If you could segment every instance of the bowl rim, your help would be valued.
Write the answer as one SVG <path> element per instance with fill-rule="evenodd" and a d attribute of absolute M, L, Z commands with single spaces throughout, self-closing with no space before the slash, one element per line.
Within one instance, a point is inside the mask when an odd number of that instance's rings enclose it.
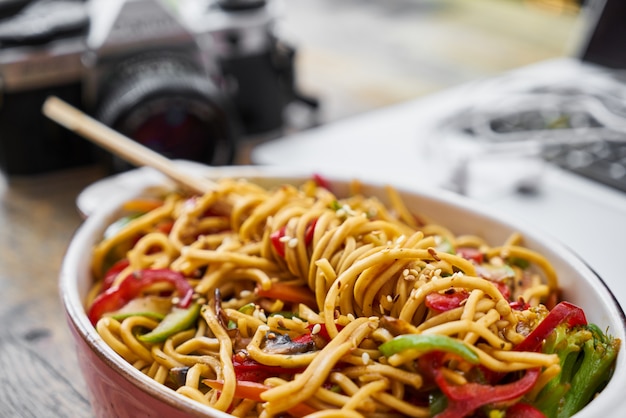
<path fill-rule="evenodd" d="M 73 235 L 62 263 L 59 279 L 59 292 L 70 324 L 92 352 L 117 373 L 140 390 L 157 399 L 192 416 L 223 418 L 232 416 L 192 400 L 162 385 L 155 385 L 153 380 L 122 359 L 98 334 L 87 318 L 78 287 L 78 271 L 88 267 L 89 259 L 81 257 L 86 245 L 90 247 L 123 201 L 142 192 L 146 187 L 169 184 L 167 179 L 151 169 L 140 168 L 123 174 L 134 181 L 132 187 L 123 190 L 107 202 L 98 203 L 96 210 L 89 214 Z M 563 243 L 555 239 L 548 234 L 518 219 L 514 219 L 477 201 L 440 189 L 428 189 L 421 186 L 411 187 L 397 186 L 399 193 L 406 193 L 472 213 L 514 230 L 522 230 L 525 237 L 530 236 L 547 247 L 554 248 L 565 261 L 580 271 L 580 275 L 601 285 L 595 288 L 616 323 L 622 324 L 620 328 L 611 330 L 611 335 L 622 340 L 615 370 L 626 369 L 626 314 L 606 282 L 577 254 Z M 292 181 L 302 181 L 317 173 L 307 169 L 300 170 L 289 167 L 261 166 L 243 166 L 211 167 L 183 161 L 177 161 L 184 169 L 213 178 L 228 177 Z M 593 402 L 577 414 L 577 418 L 596 417 L 603 413 L 606 417 L 615 415 L 615 407 L 624 404 L 622 389 L 626 384 L 626 373 L 615 373 L 609 383 L 599 396 L 607 402 Z M 325 172 L 321 174 L 333 182 L 347 184 L 356 177 L 342 173 Z M 358 180 L 365 185 L 380 187 L 390 183 L 360 176 Z"/>

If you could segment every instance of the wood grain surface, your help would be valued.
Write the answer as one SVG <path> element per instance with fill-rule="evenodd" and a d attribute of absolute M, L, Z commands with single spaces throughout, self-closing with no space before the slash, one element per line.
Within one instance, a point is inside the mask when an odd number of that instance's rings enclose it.
<path fill-rule="evenodd" d="M 31 177 L 6 179 L 0 184 L 1 205 L 0 210 L 0 292 L 3 301 L 0 305 L 0 356 L 1 383 L 0 398 L 0 417 L 87 417 L 92 416 L 83 380 L 78 368 L 73 343 L 65 320 L 58 289 L 58 274 L 65 251 L 73 233 L 82 221 L 75 206 L 76 195 L 86 186 L 103 175 L 98 168 L 84 168 Z"/>

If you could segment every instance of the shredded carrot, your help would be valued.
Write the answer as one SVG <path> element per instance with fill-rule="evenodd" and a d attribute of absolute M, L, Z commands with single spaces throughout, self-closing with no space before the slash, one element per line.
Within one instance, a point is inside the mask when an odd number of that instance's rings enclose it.
<path fill-rule="evenodd" d="M 235 391 L 235 398 L 249 399 L 258 402 L 263 402 L 260 395 L 267 390 L 271 389 L 270 386 L 260 383 L 249 381 L 238 381 Z M 303 417 L 311 414 L 317 411 L 317 410 L 304 403 L 301 403 L 286 411 L 291 415 L 295 417 Z M 204 379 L 203 383 L 216 390 L 222 390 L 224 382 L 222 380 Z"/>
<path fill-rule="evenodd" d="M 308 287 L 299 285 L 292 285 L 280 282 L 272 282 L 270 289 L 265 290 L 258 286 L 256 291 L 258 296 L 273 299 L 296 303 L 302 303 L 314 309 L 317 308 L 317 302 L 314 294 Z"/>
<path fill-rule="evenodd" d="M 146 198 L 135 198 L 137 199 L 130 200 L 124 203 L 123 208 L 124 210 L 136 212 L 146 213 L 163 205 L 163 201 L 162 200 Z"/>

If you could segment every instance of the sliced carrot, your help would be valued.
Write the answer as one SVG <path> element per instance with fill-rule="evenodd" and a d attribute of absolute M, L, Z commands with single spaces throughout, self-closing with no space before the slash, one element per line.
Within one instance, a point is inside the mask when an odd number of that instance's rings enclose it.
<path fill-rule="evenodd" d="M 238 381 L 236 387 L 234 396 L 237 398 L 249 399 L 258 402 L 264 402 L 261 398 L 261 394 L 267 390 L 269 390 L 271 387 L 261 383 L 246 381 Z M 286 411 L 291 415 L 297 418 L 312 414 L 317 411 L 317 410 L 303 403 L 301 403 Z M 205 379 L 202 382 L 208 386 L 216 390 L 222 390 L 224 384 L 223 380 Z"/>
<path fill-rule="evenodd" d="M 145 213 L 157 208 L 163 205 L 163 201 L 158 199 L 142 198 L 138 198 L 127 201 L 123 204 L 123 209 L 128 211 Z"/>
<path fill-rule="evenodd" d="M 272 282 L 270 289 L 265 290 L 260 287 L 257 288 L 257 296 L 294 303 L 302 303 L 314 309 L 317 308 L 317 302 L 314 294 L 308 287 L 300 285 L 292 285 L 282 282 Z"/>

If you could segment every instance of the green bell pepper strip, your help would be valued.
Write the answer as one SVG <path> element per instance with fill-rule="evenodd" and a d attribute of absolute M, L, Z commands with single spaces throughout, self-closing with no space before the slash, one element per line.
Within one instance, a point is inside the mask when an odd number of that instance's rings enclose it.
<path fill-rule="evenodd" d="M 613 374 L 616 359 L 620 347 L 621 341 L 603 333 L 597 325 L 591 324 L 569 328 L 566 324 L 560 324 L 548 338 L 543 346 L 542 351 L 549 354 L 556 353 L 560 357 L 561 372 L 545 386 L 532 404 L 539 409 L 549 418 L 560 418 L 572 416 L 592 400 L 597 393 L 601 391 Z"/>
<path fill-rule="evenodd" d="M 137 337 L 140 341 L 153 343 L 164 341 L 170 336 L 178 332 L 183 331 L 191 327 L 196 321 L 200 312 L 201 305 L 197 303 L 194 303 L 187 309 L 174 308 L 172 312 L 165 316 L 161 322 L 151 331 Z"/>
<path fill-rule="evenodd" d="M 592 400 L 595 395 L 606 385 L 613 373 L 616 358 L 619 352 L 620 340 L 607 336 L 594 324 L 590 324 L 586 327 L 593 333 L 593 338 L 585 342 L 582 348 L 583 353 L 583 358 L 571 381 L 571 387 L 565 396 L 560 416 L 564 417 L 573 415 L 581 409 Z"/>
<path fill-rule="evenodd" d="M 381 353 L 387 357 L 401 352 L 407 350 L 416 350 L 425 353 L 435 351 L 447 352 L 459 356 L 464 360 L 472 364 L 479 364 L 479 358 L 475 351 L 471 349 L 468 345 L 461 341 L 448 336 L 442 335 L 404 334 L 396 337 L 380 345 L 378 348 Z"/>
<path fill-rule="evenodd" d="M 118 314 L 111 315 L 112 318 L 121 321 L 127 318 L 134 316 L 139 316 L 161 321 L 165 318 L 165 315 L 159 313 L 146 311 L 140 312 L 133 312 Z"/>

